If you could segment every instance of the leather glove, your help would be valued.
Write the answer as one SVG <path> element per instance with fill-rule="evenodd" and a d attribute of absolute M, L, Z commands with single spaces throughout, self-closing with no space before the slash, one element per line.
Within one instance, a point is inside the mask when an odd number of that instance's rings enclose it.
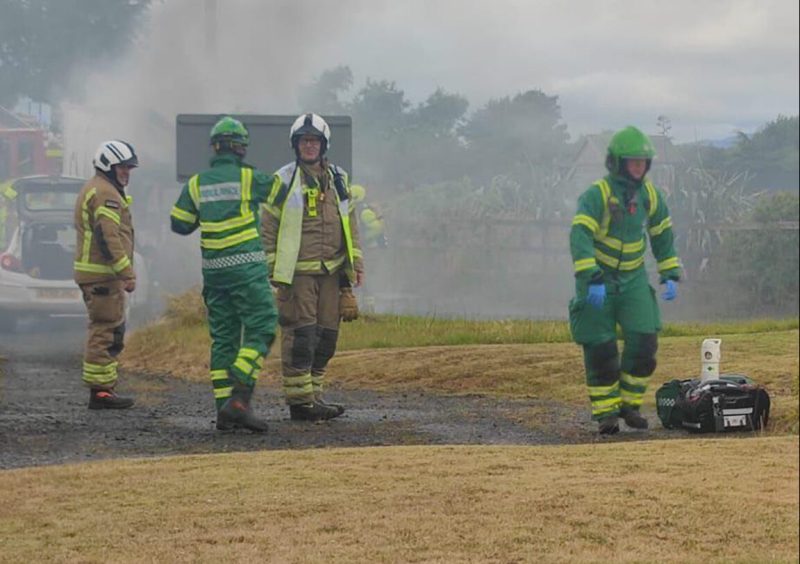
<path fill-rule="evenodd" d="M 678 289 L 678 284 L 675 280 L 669 279 L 665 281 L 665 290 L 662 294 L 662 298 L 666 301 L 674 301 L 677 297 Z"/>
<path fill-rule="evenodd" d="M 352 289 L 348 287 L 340 288 L 339 314 L 343 322 L 349 322 L 358 318 L 359 314 L 358 304 L 355 296 L 352 291 Z"/>
<path fill-rule="evenodd" d="M 586 300 L 589 304 L 596 308 L 602 308 L 606 297 L 606 289 L 605 284 L 601 283 L 602 284 L 590 284 L 588 288 L 588 292 Z"/>

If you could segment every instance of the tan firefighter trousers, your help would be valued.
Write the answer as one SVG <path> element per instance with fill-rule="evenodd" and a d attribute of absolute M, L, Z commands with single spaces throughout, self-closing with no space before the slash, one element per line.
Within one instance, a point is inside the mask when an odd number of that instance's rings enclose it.
<path fill-rule="evenodd" d="M 117 379 L 117 357 L 124 347 L 125 319 L 125 294 L 122 281 L 117 280 L 106 282 L 80 285 L 88 312 L 89 322 L 83 362 L 83 382 L 92 388 L 113 389 Z"/>
<path fill-rule="evenodd" d="M 277 295 L 281 333 L 281 355 L 284 393 L 288 404 L 293 405 L 309 403 L 321 397 L 327 364 L 334 355 L 338 338 L 340 281 L 341 272 L 331 274 L 307 275 L 295 275 L 292 285 L 279 288 Z"/>

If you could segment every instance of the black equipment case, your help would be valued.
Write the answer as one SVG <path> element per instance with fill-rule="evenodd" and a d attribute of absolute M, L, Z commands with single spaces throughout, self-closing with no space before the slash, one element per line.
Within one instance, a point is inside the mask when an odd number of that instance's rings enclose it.
<path fill-rule="evenodd" d="M 698 379 L 680 380 L 673 380 L 662 385 L 656 393 L 657 412 L 663 426 L 668 429 L 681 428 L 700 433 L 738 431 L 755 431 L 767 426 L 770 408 L 770 399 L 766 390 L 744 375 L 723 375 L 719 379 L 702 381 Z"/>

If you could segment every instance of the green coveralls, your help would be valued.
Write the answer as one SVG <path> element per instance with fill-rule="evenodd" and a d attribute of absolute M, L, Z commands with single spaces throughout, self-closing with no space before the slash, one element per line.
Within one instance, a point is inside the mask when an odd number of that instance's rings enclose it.
<path fill-rule="evenodd" d="M 171 227 L 174 232 L 185 235 L 192 233 L 198 226 L 201 231 L 202 270 L 204 282 L 203 295 L 208 312 L 209 333 L 212 339 L 210 369 L 216 405 L 218 411 L 231 395 L 235 380 L 254 388 L 263 362 L 276 335 L 277 313 L 268 279 L 266 256 L 261 243 L 259 208 L 272 188 L 274 177 L 254 169 L 233 154 L 223 153 L 212 158 L 210 169 L 193 176 L 184 187 L 171 213 Z"/>
<path fill-rule="evenodd" d="M 583 346 L 587 385 L 595 420 L 619 414 L 620 409 L 639 409 L 656 364 L 657 334 L 662 327 L 654 289 L 650 286 L 644 264 L 646 243 L 644 231 L 646 225 L 652 251 L 657 260 L 661 281 L 680 279 L 680 264 L 674 249 L 672 223 L 663 194 L 647 180 L 638 183 L 612 174 L 593 184 L 580 198 L 570 233 L 570 244 L 576 279 L 576 293 L 569 306 L 570 327 L 574 341 Z M 590 282 L 603 282 L 608 293 L 602 308 L 593 307 L 586 300 Z M 625 345 L 620 364 L 616 338 L 616 324 L 621 326 Z"/>

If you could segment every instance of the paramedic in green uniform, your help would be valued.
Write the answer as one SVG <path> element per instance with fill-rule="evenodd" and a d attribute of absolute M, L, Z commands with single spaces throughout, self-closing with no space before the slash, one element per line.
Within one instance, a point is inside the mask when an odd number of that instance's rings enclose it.
<path fill-rule="evenodd" d="M 570 327 L 574 341 L 582 346 L 593 419 L 597 421 L 600 434 L 613 434 L 619 431 L 618 418 L 634 429 L 646 429 L 649 423 L 639 412 L 649 379 L 656 367 L 657 335 L 661 328 L 659 308 L 644 265 L 647 232 L 664 290 L 661 297 L 668 301 L 676 299 L 681 268 L 673 243 L 672 221 L 663 195 L 646 177 L 656 152 L 646 134 L 630 126 L 614 134 L 610 142 L 605 163 L 609 174 L 592 185 L 580 196 L 570 233 L 570 245 L 574 268 L 576 293 L 569 306 Z M 620 358 L 617 346 L 617 323 L 621 328 L 624 340 L 624 349 Z"/>

